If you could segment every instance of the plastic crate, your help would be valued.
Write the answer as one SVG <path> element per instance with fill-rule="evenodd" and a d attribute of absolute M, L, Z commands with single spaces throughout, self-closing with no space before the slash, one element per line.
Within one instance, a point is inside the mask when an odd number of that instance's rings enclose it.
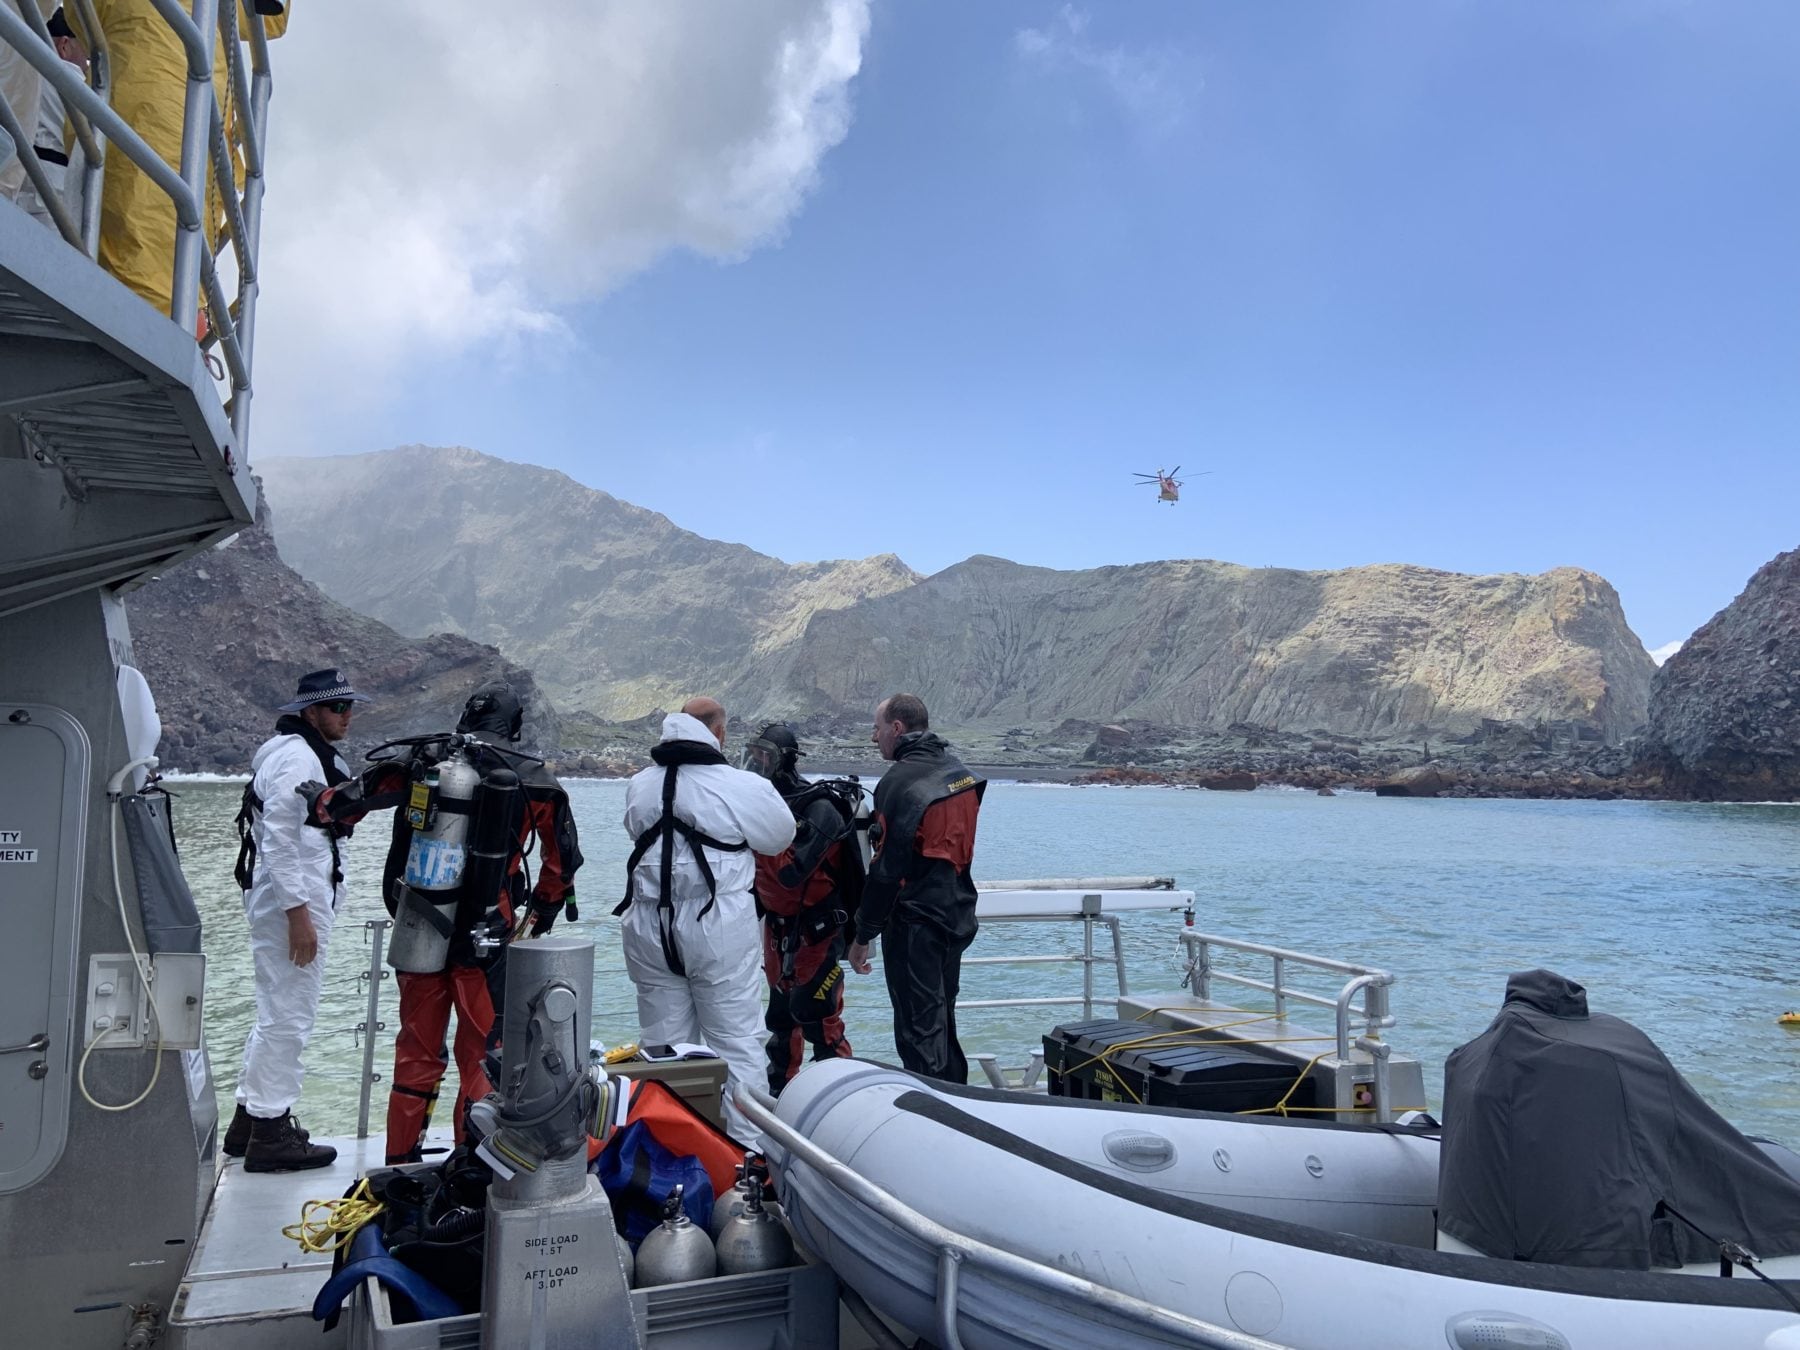
<path fill-rule="evenodd" d="M 631 1302 L 647 1346 L 660 1350 L 838 1350 L 838 1280 L 829 1268 L 807 1264 L 763 1272 L 631 1290 Z M 480 1315 L 476 1314 L 433 1321 L 395 1324 L 386 1290 L 371 1278 L 355 1294 L 347 1317 L 349 1350 L 480 1350 Z"/>

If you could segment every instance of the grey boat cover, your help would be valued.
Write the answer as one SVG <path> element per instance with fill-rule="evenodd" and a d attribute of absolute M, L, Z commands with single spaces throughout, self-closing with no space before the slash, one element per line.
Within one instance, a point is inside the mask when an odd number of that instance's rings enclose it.
<path fill-rule="evenodd" d="M 1800 1253 L 1800 1184 L 1706 1104 L 1644 1033 L 1618 1017 L 1589 1013 L 1584 986 L 1542 968 L 1510 976 L 1504 1006 L 1486 1031 L 1451 1054 L 1446 1062 L 1437 1223 L 1444 1232 L 1491 1256 L 1565 1265 L 1640 1270 L 1718 1260 L 1719 1247 L 1668 1211 L 1677 1211 L 1713 1239 L 1737 1241 L 1762 1258 Z"/>

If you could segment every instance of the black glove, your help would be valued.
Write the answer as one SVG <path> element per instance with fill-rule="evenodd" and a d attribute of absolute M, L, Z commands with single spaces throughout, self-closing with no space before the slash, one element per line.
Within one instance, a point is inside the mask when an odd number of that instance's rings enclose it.
<path fill-rule="evenodd" d="M 570 922 L 575 922 L 579 920 L 579 914 L 575 898 L 572 894 L 566 898 L 564 907 L 566 920 Z"/>
<path fill-rule="evenodd" d="M 305 804 L 305 823 L 317 827 L 324 828 L 327 822 L 319 817 L 319 799 L 329 790 L 324 782 L 309 780 L 296 786 L 295 793 L 303 797 Z"/>
<path fill-rule="evenodd" d="M 534 900 L 530 903 L 531 925 L 528 936 L 535 938 L 547 934 L 552 928 L 562 909 L 562 902 L 546 903 Z"/>

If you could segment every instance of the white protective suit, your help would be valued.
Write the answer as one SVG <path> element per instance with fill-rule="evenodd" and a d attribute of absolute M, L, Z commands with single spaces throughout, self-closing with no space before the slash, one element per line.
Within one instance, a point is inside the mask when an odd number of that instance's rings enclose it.
<path fill-rule="evenodd" d="M 254 1117 L 280 1117 L 297 1103 L 302 1085 L 302 1056 L 316 1018 L 334 915 L 345 894 L 341 881 L 334 886 L 331 839 L 327 831 L 304 824 L 305 801 L 294 789 L 306 781 L 325 781 L 321 763 L 309 744 L 300 735 L 282 734 L 262 744 L 253 760 L 252 786 L 264 804 L 253 823 L 256 857 L 253 881 L 244 898 L 254 968 L 256 1021 L 247 1041 L 235 1097 Z M 318 943 L 318 954 L 308 966 L 296 966 L 290 958 L 287 911 L 304 904 L 309 908 Z M 339 757 L 339 766 L 348 776 L 348 768 Z"/>
<path fill-rule="evenodd" d="M 792 842 L 796 830 L 793 814 L 771 783 L 757 774 L 722 764 L 684 764 L 678 770 L 674 803 L 676 817 L 719 842 L 746 842 L 748 851 L 728 851 L 702 847 L 716 883 L 716 900 L 708 911 L 708 888 L 688 840 L 676 836 L 672 874 L 675 941 L 687 974 L 678 976 L 667 967 L 659 925 L 661 844 L 652 845 L 632 874 L 634 901 L 622 917 L 622 940 L 627 969 L 636 987 L 642 1044 L 699 1042 L 724 1058 L 729 1076 L 724 1114 L 727 1132 L 747 1146 L 757 1146 L 760 1136 L 730 1099 L 739 1082 L 766 1088 L 763 1015 L 762 935 L 752 893 L 755 853 L 778 854 Z M 629 780 L 624 825 L 635 842 L 661 818 L 665 768 L 654 764 Z M 662 742 L 691 741 L 717 751 L 721 744 L 700 720 L 678 712 L 664 718 Z"/>

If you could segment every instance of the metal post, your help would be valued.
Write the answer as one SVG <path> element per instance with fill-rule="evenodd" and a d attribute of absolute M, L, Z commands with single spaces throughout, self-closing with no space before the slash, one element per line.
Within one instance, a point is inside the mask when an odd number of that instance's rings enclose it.
<path fill-rule="evenodd" d="M 1120 919 L 1115 915 L 1106 915 L 1103 919 L 1109 930 L 1113 949 L 1118 988 L 1118 995 L 1121 999 L 1129 995 L 1127 968 L 1123 951 Z"/>
<path fill-rule="evenodd" d="M 1101 913 L 1102 897 L 1098 894 L 1083 894 L 1081 918 L 1083 930 L 1083 1000 L 1084 1020 L 1093 1020 L 1093 924 Z"/>
<path fill-rule="evenodd" d="M 370 965 L 365 977 L 369 981 L 364 1022 L 358 1027 L 363 1036 L 363 1065 L 359 1097 L 357 1139 L 368 1138 L 371 1091 L 375 1078 L 374 1061 L 376 1033 L 385 1029 L 385 1024 L 379 1021 L 380 985 L 386 974 L 382 966 L 385 930 L 392 925 L 393 920 L 384 918 L 365 923 L 365 929 L 370 933 L 371 947 Z"/>
<path fill-rule="evenodd" d="M 1275 1013 L 1278 1019 L 1286 1016 L 1286 997 L 1283 983 L 1284 967 L 1284 957 L 1276 954 L 1273 958 L 1273 974 Z"/>
<path fill-rule="evenodd" d="M 212 83 L 212 35 L 217 23 L 218 0 L 193 0 L 191 28 L 199 31 L 198 51 L 190 44 L 180 174 L 193 196 L 199 219 L 192 225 L 178 218 L 170 315 L 185 331 L 194 331 L 201 277 L 201 250 L 206 247 L 205 233 L 207 152 L 214 98 Z M 165 13 L 187 46 L 188 34 Z"/>
<path fill-rule="evenodd" d="M 90 125 L 89 141 L 82 142 L 86 159 L 83 169 L 81 230 L 86 252 L 91 259 L 98 258 L 107 138 L 100 129 Z M 110 50 L 103 27 L 99 22 L 92 0 L 76 0 L 76 12 L 88 37 L 90 85 L 97 97 L 110 105 L 111 87 Z"/>
<path fill-rule="evenodd" d="M 964 1254 L 954 1247 L 946 1245 L 939 1250 L 938 1265 L 937 1313 L 941 1350 L 963 1350 L 957 1328 L 960 1265 Z"/>
<path fill-rule="evenodd" d="M 247 245 L 251 258 L 260 261 L 260 231 L 266 182 L 261 150 L 267 143 L 267 119 L 272 80 L 266 61 L 266 41 L 262 21 L 253 17 L 251 38 L 253 74 L 249 103 L 244 116 L 251 133 L 246 138 L 246 167 L 243 206 Z M 239 340 L 245 367 L 254 373 L 255 325 L 260 288 L 260 274 L 240 283 Z M 241 462 L 248 462 L 248 438 L 253 385 L 234 391 L 229 412 Z"/>

